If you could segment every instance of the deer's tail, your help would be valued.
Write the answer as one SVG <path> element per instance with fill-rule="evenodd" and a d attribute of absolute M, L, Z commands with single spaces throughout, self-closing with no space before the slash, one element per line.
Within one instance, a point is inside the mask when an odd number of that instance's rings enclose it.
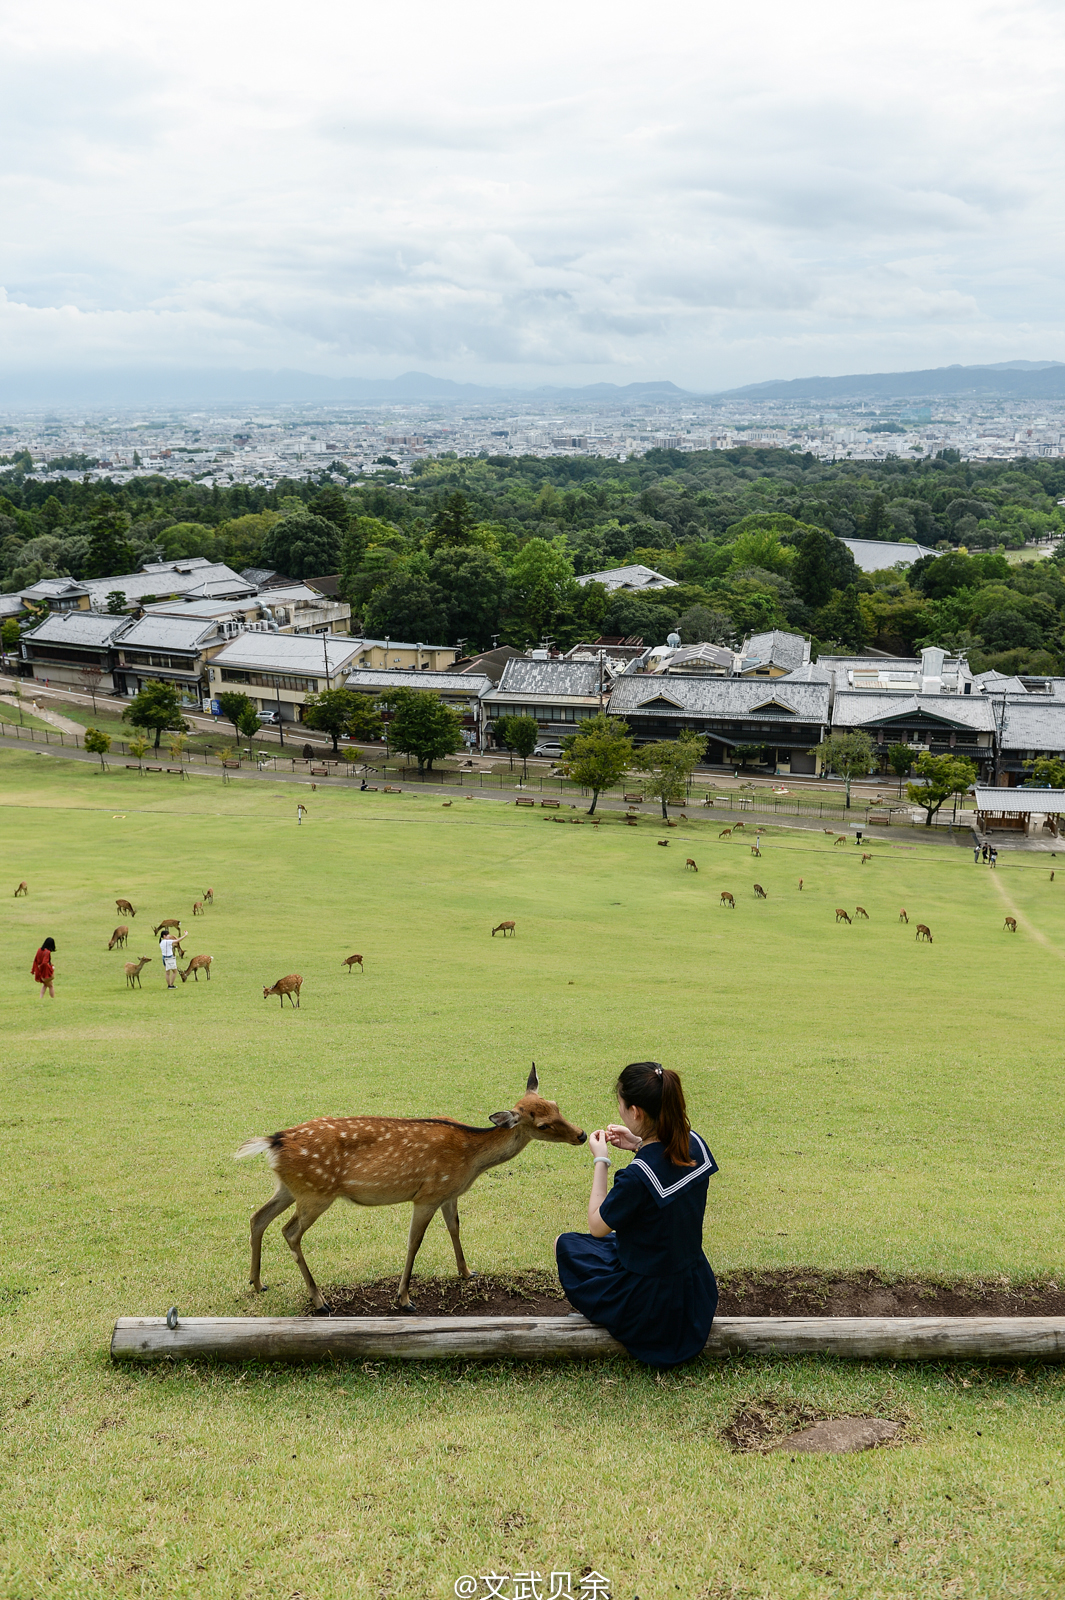
<path fill-rule="evenodd" d="M 234 1159 L 240 1159 L 261 1154 L 269 1154 L 275 1149 L 275 1138 L 258 1136 L 246 1141 L 234 1154 Z"/>

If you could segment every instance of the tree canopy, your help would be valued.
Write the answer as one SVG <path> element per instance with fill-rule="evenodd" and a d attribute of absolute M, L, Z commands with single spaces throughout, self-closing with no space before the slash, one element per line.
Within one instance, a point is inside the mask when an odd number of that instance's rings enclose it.
<path fill-rule="evenodd" d="M 148 679 L 122 714 L 123 719 L 138 727 L 154 731 L 154 749 L 159 750 L 162 731 L 167 730 L 187 731 L 187 725 L 182 715 L 180 695 L 174 686 L 158 680 Z"/>
<path fill-rule="evenodd" d="M 583 721 L 578 732 L 563 739 L 564 759 L 562 765 L 565 775 L 593 793 L 588 815 L 594 814 L 600 793 L 616 784 L 632 766 L 635 758 L 634 748 L 626 723 L 602 713 Z"/>
<path fill-rule="evenodd" d="M 387 731 L 391 746 L 401 753 L 411 755 L 416 759 L 419 770 L 432 770 L 433 762 L 462 749 L 462 720 L 458 712 L 444 705 L 438 697 L 428 691 L 399 688 L 382 695 L 382 702 L 393 714 Z"/>

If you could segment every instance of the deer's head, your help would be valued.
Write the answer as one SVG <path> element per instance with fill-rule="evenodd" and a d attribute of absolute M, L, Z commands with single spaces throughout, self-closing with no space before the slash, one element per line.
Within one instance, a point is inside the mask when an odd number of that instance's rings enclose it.
<path fill-rule="evenodd" d="M 493 1112 L 488 1119 L 499 1128 L 521 1128 L 528 1138 L 577 1145 L 586 1143 L 587 1134 L 564 1119 L 556 1103 L 541 1097 L 534 1063 L 523 1095 L 512 1110 Z"/>

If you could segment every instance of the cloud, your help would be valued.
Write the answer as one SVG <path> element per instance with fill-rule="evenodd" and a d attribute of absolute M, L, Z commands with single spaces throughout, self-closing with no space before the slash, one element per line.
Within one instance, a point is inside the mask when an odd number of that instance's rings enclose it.
<path fill-rule="evenodd" d="M 906 1 L 876 15 L 826 0 L 813 15 L 771 0 L 753 17 L 677 0 L 664 27 L 631 2 L 573 9 L 549 0 L 533 16 L 463 0 L 447 10 L 414 0 L 401 16 L 308 0 L 297 17 L 271 0 L 220 8 L 189 0 L 179 19 L 104 0 L 89 12 L 66 0 L 46 0 L 0 25 L 0 195 L 6 222 L 0 249 L 0 337 L 6 365 L 232 364 L 380 375 L 413 365 L 480 382 L 664 378 L 699 387 L 824 371 L 1026 356 L 1065 358 L 1058 264 L 1062 246 L 1062 43 L 1056 5 L 1025 0 L 1006 6 Z"/>

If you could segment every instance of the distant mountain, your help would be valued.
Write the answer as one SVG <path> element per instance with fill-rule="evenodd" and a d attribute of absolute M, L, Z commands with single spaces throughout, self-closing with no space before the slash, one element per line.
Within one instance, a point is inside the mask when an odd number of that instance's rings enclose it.
<path fill-rule="evenodd" d="M 117 368 L 96 371 L 42 370 L 0 373 L 0 407 L 72 406 L 93 408 L 183 405 L 271 404 L 278 403 L 343 404 L 434 401 L 441 404 L 494 403 L 507 400 L 582 401 L 597 403 L 683 398 L 688 393 L 669 382 L 632 383 L 622 386 L 604 382 L 582 387 L 544 386 L 534 389 L 461 383 L 412 370 L 393 379 L 333 378 L 292 369 L 268 370 Z"/>
<path fill-rule="evenodd" d="M 714 399 L 748 398 L 752 400 L 899 400 L 921 398 L 965 398 L 990 397 L 1044 399 L 1065 398 L 1065 363 L 1016 361 L 978 366 L 959 365 L 911 371 L 772 381 L 715 393 Z"/>

